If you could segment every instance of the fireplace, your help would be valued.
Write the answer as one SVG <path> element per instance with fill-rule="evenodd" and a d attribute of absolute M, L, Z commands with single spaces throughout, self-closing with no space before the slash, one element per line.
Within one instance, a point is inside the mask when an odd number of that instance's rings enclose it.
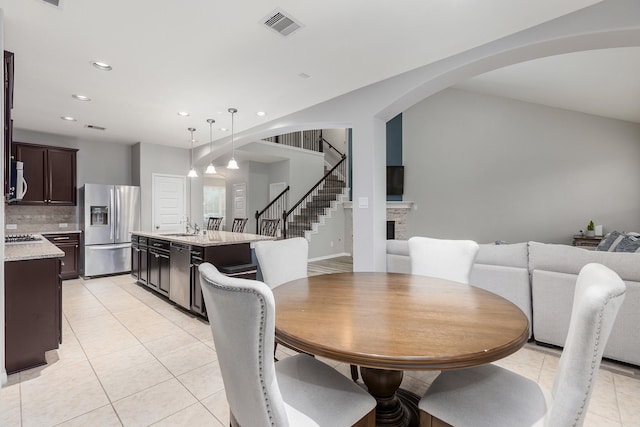
<path fill-rule="evenodd" d="M 390 220 L 386 221 L 386 238 L 387 240 L 391 240 L 395 239 L 395 221 L 388 221 Z"/>

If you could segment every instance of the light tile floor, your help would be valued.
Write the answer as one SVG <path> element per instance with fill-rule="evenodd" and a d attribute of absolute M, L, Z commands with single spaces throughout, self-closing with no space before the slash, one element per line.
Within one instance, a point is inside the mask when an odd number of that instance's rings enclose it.
<path fill-rule="evenodd" d="M 92 426 L 228 426 L 228 408 L 211 333 L 207 323 L 178 309 L 160 297 L 135 284 L 129 275 L 88 280 L 72 280 L 63 282 L 63 343 L 60 348 L 47 354 L 48 365 L 11 375 L 7 384 L 0 390 L 0 427 Z M 593 427 L 625 427 L 640 426 L 640 370 L 607 362 L 600 371 L 585 426 Z M 550 388 L 558 359 L 558 351 L 529 344 L 516 353 L 498 363 Z M 431 372 L 406 372 L 402 387 L 421 395 L 437 373 Z M 350 377 L 348 365 L 324 359 L 345 375 Z M 294 353 L 278 345 L 278 357 L 282 358 Z M 310 274 L 327 271 L 321 266 L 314 270 L 310 267 Z"/>

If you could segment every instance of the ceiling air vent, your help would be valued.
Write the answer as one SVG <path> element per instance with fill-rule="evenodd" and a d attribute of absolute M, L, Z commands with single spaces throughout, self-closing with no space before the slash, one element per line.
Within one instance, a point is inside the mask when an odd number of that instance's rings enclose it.
<path fill-rule="evenodd" d="M 289 15 L 285 12 L 279 9 L 276 9 L 260 21 L 270 28 L 274 30 L 283 36 L 287 36 L 291 34 L 304 26 L 301 23 L 297 22 Z"/>
<path fill-rule="evenodd" d="M 57 7 L 58 5 L 59 7 L 59 4 L 60 0 L 41 0 L 47 3 L 51 4 Z"/>
<path fill-rule="evenodd" d="M 101 126 L 93 125 L 87 124 L 89 125 L 85 125 L 85 127 L 90 129 L 102 131 L 106 130 L 106 128 Z"/>

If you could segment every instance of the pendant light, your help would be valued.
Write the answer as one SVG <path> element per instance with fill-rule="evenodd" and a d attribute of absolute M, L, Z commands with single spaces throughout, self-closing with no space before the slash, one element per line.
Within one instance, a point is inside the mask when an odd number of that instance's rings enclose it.
<path fill-rule="evenodd" d="M 231 114 L 232 118 L 231 119 L 231 128 L 232 136 L 231 134 L 232 150 L 232 156 L 228 164 L 227 168 L 230 169 L 239 169 L 239 167 L 235 159 L 234 154 L 234 115 L 237 111 L 237 109 L 235 108 L 229 108 L 228 110 Z"/>
<path fill-rule="evenodd" d="M 191 178 L 199 177 L 194 167 L 193 162 L 193 147 L 194 141 L 193 132 L 197 129 L 189 127 L 188 130 L 191 134 L 191 168 L 187 176 Z"/>
<path fill-rule="evenodd" d="M 210 153 L 214 152 L 213 151 L 212 129 L 212 126 L 215 121 L 214 119 L 207 119 L 207 123 L 209 123 L 210 127 Z M 205 173 L 206 174 L 216 174 L 216 170 L 214 165 L 213 164 L 212 159 L 210 163 L 207 167 Z"/>

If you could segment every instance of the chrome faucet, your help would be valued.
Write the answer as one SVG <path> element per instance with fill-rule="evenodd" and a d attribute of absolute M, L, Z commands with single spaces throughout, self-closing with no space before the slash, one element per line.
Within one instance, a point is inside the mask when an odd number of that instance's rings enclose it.
<path fill-rule="evenodd" d="M 191 234 L 191 229 L 193 229 L 193 234 L 196 235 L 199 233 L 200 229 L 196 222 L 191 223 L 188 217 L 187 216 L 184 222 L 185 224 L 185 233 L 189 234 L 190 232 Z"/>

